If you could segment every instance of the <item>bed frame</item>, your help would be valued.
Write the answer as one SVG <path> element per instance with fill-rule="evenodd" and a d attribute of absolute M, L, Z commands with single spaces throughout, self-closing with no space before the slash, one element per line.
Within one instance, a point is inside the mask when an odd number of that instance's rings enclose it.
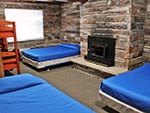
<path fill-rule="evenodd" d="M 22 55 L 22 59 L 23 63 L 25 63 L 29 64 L 34 67 L 38 69 L 40 69 L 51 66 L 64 63 L 71 62 L 71 59 L 74 58 L 79 57 L 79 55 L 72 56 L 68 57 L 62 58 L 51 60 L 40 62 L 35 61 L 26 57 L 27 56 Z"/>
<path fill-rule="evenodd" d="M 146 113 L 144 112 L 139 110 L 134 107 L 131 106 L 116 99 L 111 96 L 109 96 L 109 95 L 105 93 L 100 90 L 99 93 L 99 102 L 102 102 L 103 104 L 108 106 L 121 113 Z"/>

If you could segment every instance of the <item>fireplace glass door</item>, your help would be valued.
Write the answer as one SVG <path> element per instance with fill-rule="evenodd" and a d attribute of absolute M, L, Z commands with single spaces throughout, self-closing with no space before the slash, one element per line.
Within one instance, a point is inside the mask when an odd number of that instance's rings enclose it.
<path fill-rule="evenodd" d="M 97 62 L 104 64 L 108 66 L 112 66 L 114 65 L 114 61 L 115 47 L 115 39 L 113 38 L 101 36 L 88 36 L 88 53 L 85 57 L 85 59 L 86 59 Z"/>

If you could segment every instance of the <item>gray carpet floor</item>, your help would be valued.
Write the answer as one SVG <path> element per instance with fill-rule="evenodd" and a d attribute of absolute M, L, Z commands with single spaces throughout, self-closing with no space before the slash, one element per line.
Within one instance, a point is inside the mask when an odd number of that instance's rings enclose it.
<path fill-rule="evenodd" d="M 100 84 L 102 79 L 85 73 L 79 70 L 75 69 L 73 69 L 71 65 L 66 65 L 55 67 L 50 68 L 52 69 L 36 70 L 29 66 L 25 65 L 21 63 L 21 73 L 30 73 L 34 75 L 38 76 L 42 78 L 65 93 L 82 103 L 92 109 L 98 113 L 108 113 L 108 110 L 107 112 L 101 108 L 95 105 L 95 104 L 98 99 L 98 93 Z M 13 74 L 16 74 L 16 70 L 14 70 L 10 72 Z M 109 113 L 114 113 L 110 111 Z M 9 75 L 8 72 L 7 75 Z"/>

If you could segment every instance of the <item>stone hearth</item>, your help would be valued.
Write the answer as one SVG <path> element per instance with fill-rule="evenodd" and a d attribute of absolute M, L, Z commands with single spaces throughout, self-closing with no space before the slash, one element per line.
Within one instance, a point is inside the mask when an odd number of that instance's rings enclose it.
<path fill-rule="evenodd" d="M 86 72 L 92 76 L 95 75 L 98 77 L 105 78 L 115 75 L 117 75 L 128 71 L 127 69 L 119 67 L 114 66 L 108 67 L 103 66 L 95 63 L 89 62 L 82 57 L 79 57 L 72 59 L 72 62 L 74 62 L 74 67 L 80 70 L 84 70 L 82 71 Z"/>

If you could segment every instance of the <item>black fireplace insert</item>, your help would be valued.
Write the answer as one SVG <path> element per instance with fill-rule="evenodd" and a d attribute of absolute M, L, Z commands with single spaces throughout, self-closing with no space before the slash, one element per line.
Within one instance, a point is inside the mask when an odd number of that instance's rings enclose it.
<path fill-rule="evenodd" d="M 114 62 L 115 50 L 115 38 L 113 38 L 109 36 L 88 36 L 88 53 L 85 57 L 85 59 L 97 62 L 103 64 L 107 66 L 114 66 Z"/>

